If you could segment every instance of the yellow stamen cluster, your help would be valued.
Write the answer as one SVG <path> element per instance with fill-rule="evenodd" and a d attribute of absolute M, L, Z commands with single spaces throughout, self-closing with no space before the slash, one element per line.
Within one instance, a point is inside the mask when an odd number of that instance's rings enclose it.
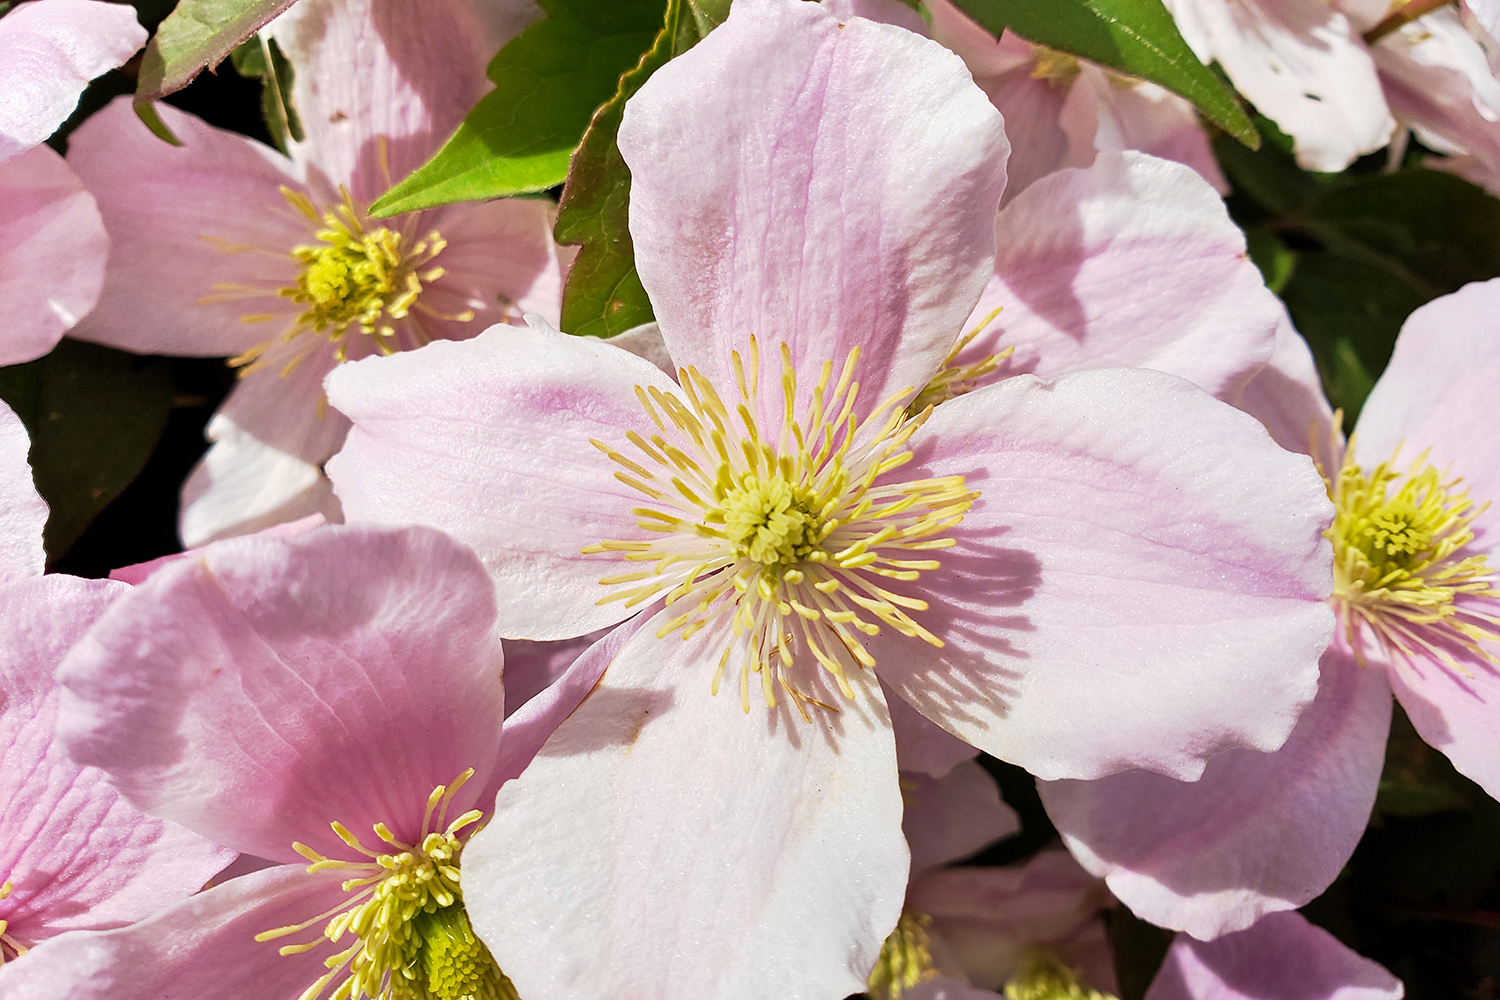
<path fill-rule="evenodd" d="M 710 382 L 691 367 L 680 372 L 682 395 L 638 387 L 637 395 L 657 434 L 627 436 L 637 455 L 630 457 L 599 441 L 592 442 L 620 467 L 615 477 L 647 498 L 649 505 L 633 509 L 641 529 L 660 537 L 656 541 L 608 540 L 583 548 L 584 553 L 610 553 L 642 568 L 602 578 L 601 583 L 620 588 L 601 603 L 620 599 L 630 608 L 664 595 L 668 616 L 657 636 L 679 633 L 684 639 L 727 617 L 732 632 L 713 675 L 714 693 L 732 661 L 738 666 L 742 707 L 748 712 L 751 674 L 758 674 L 764 703 L 773 708 L 778 684 L 806 719 L 805 702 L 830 707 L 788 678 L 795 665 L 816 661 L 832 676 L 846 698 L 855 696 L 846 675 L 876 663 L 861 641 L 884 627 L 939 647 L 943 643 L 911 617 L 928 603 L 890 589 L 887 581 L 910 582 L 939 564 L 927 554 L 955 544 L 941 534 L 959 523 L 976 498 L 959 475 L 890 483 L 882 480 L 913 457 L 904 445 L 932 411 L 908 419 L 903 410 L 910 388 L 879 404 L 865 420 L 856 417 L 858 348 L 850 353 L 836 382 L 832 361 L 824 363 L 803 412 L 797 414 L 798 384 L 786 345 L 782 345 L 780 424 L 773 441 L 762 434 L 758 346 L 750 340 L 748 372 L 737 351 L 731 360 L 740 399 L 726 404 Z"/>
<path fill-rule="evenodd" d="M 1001 362 L 1015 351 L 1014 345 L 994 354 L 986 355 L 972 362 L 960 364 L 958 360 L 960 353 L 1002 312 L 1003 306 L 995 309 L 957 341 L 946 357 L 942 366 L 932 379 L 917 395 L 907 409 L 908 415 L 914 415 L 931 406 L 935 406 L 973 390 L 982 377 L 995 371 Z"/>
<path fill-rule="evenodd" d="M 1092 989 L 1081 983 L 1079 972 L 1064 964 L 1056 955 L 1045 949 L 1032 948 L 1023 956 L 1018 973 L 1004 984 L 1003 995 L 1009 1000 L 1116 1000 L 1113 995 Z"/>
<path fill-rule="evenodd" d="M 8 921 L 0 917 L 0 966 L 24 953 L 28 950 L 7 933 Z M 13 891 L 13 885 L 9 880 L 0 884 L 0 901 L 7 899 Z"/>
<path fill-rule="evenodd" d="M 466 830 L 483 816 L 477 809 L 466 812 L 444 826 L 451 799 L 474 772 L 470 768 L 448 785 L 437 786 L 429 797 L 418 844 L 404 844 L 382 823 L 374 824 L 374 833 L 391 851 L 370 850 L 342 824 L 334 821 L 332 828 L 350 848 L 372 860 L 360 862 L 331 859 L 298 842 L 294 849 L 310 860 L 309 873 L 332 869 L 349 869 L 355 876 L 343 883 L 344 891 L 356 893 L 351 902 L 302 922 L 257 934 L 256 940 L 264 942 L 295 934 L 327 919 L 324 930 L 310 941 L 280 947 L 282 956 L 305 952 L 327 941 L 337 943 L 350 933 L 354 944 L 324 961 L 330 971 L 307 988 L 299 1000 L 317 1000 L 336 977 L 348 972 L 328 1000 L 517 1000 L 514 989 L 470 926 L 461 897 L 459 861 Z"/>
<path fill-rule="evenodd" d="M 205 235 L 203 239 L 224 253 L 268 253 L 274 257 L 290 256 L 300 269 L 293 285 L 276 288 L 216 283 L 212 294 L 199 299 L 200 304 L 240 299 L 283 298 L 306 307 L 279 339 L 263 342 L 230 361 L 246 375 L 263 367 L 266 353 L 278 343 L 290 343 L 306 333 L 331 341 L 336 362 L 373 353 L 387 355 L 425 345 L 431 339 L 418 317 L 466 322 L 474 318 L 472 310 L 443 314 L 421 300 L 426 286 L 444 276 L 444 267 L 430 266 L 446 247 L 446 240 L 435 230 L 419 237 L 404 229 L 366 226 L 367 220 L 345 189 L 341 204 L 329 211 L 320 211 L 307 195 L 282 187 L 283 197 L 313 225 L 313 243 L 272 251 L 229 243 Z M 281 312 L 243 314 L 242 323 L 264 323 L 283 317 Z M 288 376 L 312 350 L 312 346 L 282 364 L 281 376 Z"/>
<path fill-rule="evenodd" d="M 1489 504 L 1476 506 L 1467 493 L 1456 489 L 1461 480 L 1445 476 L 1421 457 L 1405 472 L 1396 471 L 1394 458 L 1367 473 L 1352 460 L 1352 441 L 1343 466 L 1329 487 L 1336 513 L 1327 535 L 1334 545 L 1334 602 L 1350 644 L 1358 653 L 1360 626 L 1368 628 L 1387 655 L 1427 653 L 1464 675 L 1468 673 L 1453 654 L 1460 652 L 1499 663 L 1480 643 L 1500 643 L 1498 603 L 1487 612 L 1472 598 L 1500 599 L 1485 557 L 1464 551 L 1474 537 L 1472 522 Z"/>
<path fill-rule="evenodd" d="M 932 920 L 929 916 L 912 910 L 903 910 L 895 929 L 887 938 L 868 980 L 868 994 L 875 1000 L 900 1000 L 904 992 L 937 975 L 931 952 L 931 939 L 928 930 Z"/>

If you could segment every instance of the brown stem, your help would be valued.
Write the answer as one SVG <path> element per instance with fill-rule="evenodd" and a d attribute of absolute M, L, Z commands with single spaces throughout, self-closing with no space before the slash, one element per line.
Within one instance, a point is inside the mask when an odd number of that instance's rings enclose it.
<path fill-rule="evenodd" d="M 1396 8 L 1363 35 L 1364 41 L 1368 44 L 1373 44 L 1403 26 L 1439 8 L 1449 5 L 1454 0 L 1410 0 Z"/>

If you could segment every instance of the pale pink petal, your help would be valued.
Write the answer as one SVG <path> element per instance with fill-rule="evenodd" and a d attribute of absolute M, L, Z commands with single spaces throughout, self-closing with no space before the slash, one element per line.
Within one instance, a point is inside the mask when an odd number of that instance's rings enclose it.
<path fill-rule="evenodd" d="M 506 710 L 508 717 L 524 704 L 562 677 L 582 653 L 606 634 L 605 629 L 571 639 L 546 641 L 508 640 L 504 641 L 505 663 Z"/>
<path fill-rule="evenodd" d="M 196 549 L 170 554 L 143 562 L 116 568 L 110 571 L 108 578 L 136 586 L 164 567 L 179 561 L 196 557 L 198 553 Z M 292 538 L 329 523 L 328 519 L 321 514 L 314 514 L 297 520 L 277 524 L 262 530 L 269 537 Z"/>
<path fill-rule="evenodd" d="M 1218 165 L 1202 123 L 1191 103 L 1153 83 L 1140 81 L 1128 86 L 1121 85 L 1120 79 L 1091 64 L 1084 64 L 1074 93 L 1087 92 L 1097 105 L 1097 128 L 1091 135 L 1091 144 L 1095 150 L 1135 149 L 1189 166 L 1221 194 L 1227 194 L 1230 188 Z"/>
<path fill-rule="evenodd" d="M 659 639 L 652 620 L 623 647 L 585 702 L 566 720 L 521 777 L 501 788 L 494 818 L 467 846 L 464 857 L 465 901 L 472 920 L 523 996 L 602 1000 L 621 997 L 694 1000 L 841 997 L 861 991 L 883 941 L 897 922 L 908 868 L 893 740 L 878 687 L 855 677 L 857 697 L 846 701 L 830 685 L 810 692 L 840 707 L 837 714 L 817 709 L 806 722 L 783 699 L 769 712 L 756 695 L 747 713 L 732 683 L 713 696 L 709 683 L 728 629 L 707 628 L 689 640 Z"/>
<path fill-rule="evenodd" d="M 484 93 L 493 88 L 483 73 L 488 61 L 509 38 L 541 15 L 533 0 L 310 0 L 303 0 L 272 22 L 266 29 L 296 69 L 292 94 L 307 140 L 293 145 L 293 156 L 321 171 L 333 184 L 347 184 L 356 200 L 368 203 L 432 155 Z"/>
<path fill-rule="evenodd" d="M 1209 757 L 1236 745 L 1275 750 L 1317 688 L 1317 662 L 1332 632 L 1330 546 L 1322 536 L 1332 509 L 1311 460 L 1276 447 L 1258 423 L 1179 378 L 1149 371 L 1115 369 L 1069 373 L 1049 383 L 1022 375 L 943 403 L 911 441 L 916 457 L 900 474 L 911 479 L 961 474 L 980 497 L 953 534 L 957 545 L 940 553 L 941 569 L 893 587 L 931 604 L 917 619 L 947 645 L 940 650 L 886 632 L 867 643 L 884 682 L 929 717 L 980 748 L 1047 778 L 1094 778 L 1133 766 L 1194 780 Z"/>
<path fill-rule="evenodd" d="M 411 224 L 416 234 L 438 233 L 447 244 L 433 263 L 443 269 L 443 274 L 428 285 L 416 313 L 435 338 L 466 339 L 496 323 L 535 312 L 554 325 L 559 321 L 563 270 L 559 249 L 551 237 L 555 206 L 547 199 L 513 198 L 445 208 L 420 214 Z M 472 311 L 472 319 L 462 322 L 436 320 L 425 308 L 451 315 Z"/>
<path fill-rule="evenodd" d="M 927 26 L 921 14 L 911 5 L 902 0 L 821 0 L 822 6 L 841 21 L 847 21 L 855 17 L 861 17 L 882 23 L 896 25 L 923 35 L 927 34 Z"/>
<path fill-rule="evenodd" d="M 46 555 L 43 546 L 43 532 L 48 516 L 48 506 L 35 489 L 28 460 L 30 441 L 25 425 L 9 406 L 0 401 L 0 585 L 42 574 L 45 566 Z"/>
<path fill-rule="evenodd" d="M 205 433 L 213 444 L 183 485 L 178 527 L 185 546 L 197 547 L 222 538 L 255 532 L 270 526 L 318 514 L 332 503 L 331 485 L 317 466 L 264 444 L 221 413 L 212 418 Z"/>
<path fill-rule="evenodd" d="M 1233 404 L 1260 420 L 1277 444 L 1288 450 L 1311 455 L 1323 470 L 1332 473 L 1340 457 L 1333 454 L 1336 443 L 1332 409 L 1324 393 L 1311 351 L 1283 309 L 1277 329 L 1274 353 L 1267 364 L 1242 391 Z"/>
<path fill-rule="evenodd" d="M 1002 802 L 996 782 L 979 763 L 969 760 L 958 764 L 941 778 L 910 772 L 902 774 L 903 791 L 906 807 L 903 828 L 912 856 L 912 872 L 942 865 L 971 855 L 992 843 L 1020 831 L 1020 821 L 1014 810 Z"/>
<path fill-rule="evenodd" d="M 608 340 L 611 345 L 627 351 L 655 365 L 669 377 L 675 379 L 677 372 L 658 325 L 653 322 L 632 328 Z"/>
<path fill-rule="evenodd" d="M 1359 155 L 1384 147 L 1396 125 L 1382 97 L 1371 55 L 1346 17 L 1321 0 L 1164 0 L 1184 38 L 1203 62 L 1217 61 L 1241 94 L 1294 139 L 1297 161 L 1305 170 L 1340 171 Z"/>
<path fill-rule="evenodd" d="M 1136 152 L 1101 152 L 1090 168 L 1062 170 L 1036 183 L 1002 211 L 997 219 L 997 270 L 970 322 L 975 325 L 1000 306 L 1004 310 L 964 352 L 963 359 L 1014 347 L 1016 352 L 1003 362 L 1002 375 L 1027 372 L 1049 378 L 1069 370 L 1121 366 L 1150 368 L 1182 376 L 1224 399 L 1232 399 L 1271 356 L 1281 306 L 1246 255 L 1243 233 L 1230 220 L 1219 196 L 1191 168 Z"/>
<path fill-rule="evenodd" d="M 1004 118 L 1006 134 L 1011 146 L 1006 166 L 1007 178 L 1004 202 L 1009 203 L 1039 179 L 1065 165 L 1069 151 L 1069 137 L 1062 120 L 1071 89 L 1067 83 L 1032 77 L 1033 65 L 1029 62 L 1002 74 L 975 79 Z"/>
<path fill-rule="evenodd" d="M 0 365 L 17 364 L 43 356 L 95 304 L 104 280 L 109 241 L 94 200 L 64 160 L 49 148 L 40 146 L 0 163 L 0 332 Z"/>
<path fill-rule="evenodd" d="M 899 697 L 885 688 L 885 697 L 895 734 L 899 766 L 902 771 L 912 771 L 939 778 L 947 774 L 959 763 L 970 760 L 979 754 L 979 750 L 929 720 Z"/>
<path fill-rule="evenodd" d="M 46 140 L 76 108 L 80 94 L 93 78 L 123 63 L 145 43 L 147 36 L 130 6 L 89 0 L 50 0 L 20 4 L 0 20 L 0 90 L 6 97 L 0 108 L 0 162 Z"/>
<path fill-rule="evenodd" d="M 1399 1000 L 1405 994 L 1401 983 L 1382 966 L 1353 952 L 1327 931 L 1313 925 L 1296 912 L 1271 914 L 1249 929 L 1206 943 L 1179 933 L 1169 950 L 1164 964 L 1146 994 L 1146 1000 L 1262 1000 L 1273 996 L 1279 1000 Z"/>
<path fill-rule="evenodd" d="M 326 971 L 322 962 L 340 948 L 326 941 L 302 954 L 283 956 L 277 953 L 282 943 L 313 940 L 320 934 L 321 924 L 288 939 L 255 942 L 257 933 L 301 922 L 334 907 L 349 896 L 339 886 L 346 873 L 335 870 L 309 875 L 301 864 L 279 866 L 231 880 L 128 927 L 104 932 L 77 932 L 57 937 L 0 968 L 0 995 L 31 1000 L 162 1000 L 169 997 L 221 996 L 262 1000 L 296 1000 Z"/>
<path fill-rule="evenodd" d="M 1391 714 L 1390 689 L 1379 667 L 1363 668 L 1337 644 L 1324 655 L 1319 696 L 1301 715 L 1291 736 L 1279 751 L 1230 750 L 1211 759 L 1199 781 L 1187 783 L 1144 772 L 1127 772 L 1091 782 L 1068 781 L 1040 783 L 1043 802 L 1071 851 L 1089 871 L 1106 879 L 1112 892 L 1143 919 L 1206 939 L 1247 927 L 1266 913 L 1300 907 L 1323 892 L 1337 877 L 1366 829 L 1380 778 Z"/>
<path fill-rule="evenodd" d="M 1500 682 L 1500 671 L 1492 664 L 1471 658 L 1463 664 L 1471 676 L 1465 676 L 1430 658 L 1415 660 L 1397 657 L 1388 666 L 1390 685 L 1421 738 L 1448 756 L 1456 769 L 1479 784 L 1492 797 L 1500 798 Z"/>
<path fill-rule="evenodd" d="M 293 285 L 300 264 L 288 254 L 292 247 L 312 240 L 313 226 L 280 192 L 282 185 L 301 190 L 299 174 L 281 154 L 246 137 L 212 128 L 193 116 L 159 104 L 158 115 L 186 145 L 174 148 L 153 135 L 133 112 L 130 97 L 121 97 L 93 116 L 70 136 L 69 161 L 96 199 L 112 244 L 104 290 L 94 311 L 72 332 L 72 336 L 138 352 L 199 356 L 233 355 L 278 335 L 299 309 L 274 291 Z M 274 313 L 282 322 L 244 323 L 241 316 Z M 240 294 L 240 286 L 263 289 L 265 294 Z"/>
<path fill-rule="evenodd" d="M 75 764 L 55 737 L 59 695 L 51 673 L 64 654 L 127 588 L 123 584 L 54 575 L 22 581 L 0 589 L 0 618 L 3 653 L 0 657 L 0 871 L 14 889 L 0 904 L 0 919 L 7 922 L 6 935 L 28 947 L 66 931 L 122 926 L 190 895 L 232 860 L 235 855 L 171 823 L 145 816 L 125 802 L 98 771 Z"/>
<path fill-rule="evenodd" d="M 472 767 L 476 777 L 453 803 L 458 811 L 475 801 L 497 764 L 503 707 L 500 646 L 494 631 L 489 579 L 472 553 L 432 530 L 328 527 L 288 540 L 262 536 L 225 541 L 159 571 L 117 603 L 58 669 L 66 691 L 59 731 L 75 759 L 104 768 L 131 802 L 244 852 L 275 860 L 294 861 L 294 839 L 337 857 L 349 852 L 328 826 L 335 820 L 361 833 L 379 820 L 408 843 L 420 833 L 422 805 L 433 788 Z"/>
<path fill-rule="evenodd" d="M 921 389 L 951 346 L 989 274 L 994 245 L 991 221 L 1004 185 L 1007 145 L 1000 117 L 973 85 L 961 61 L 935 43 L 903 29 L 858 18 L 842 25 L 821 6 L 788 0 L 739 0 L 727 21 L 697 46 L 658 71 L 627 105 L 618 140 L 631 172 L 630 216 L 636 263 L 675 363 L 696 366 L 719 387 L 734 385 L 728 355 L 755 335 L 768 359 L 762 366 L 763 408 L 779 424 L 782 390 L 775 344 L 786 342 L 798 371 L 813 374 L 829 358 L 839 365 L 856 344 L 863 350 L 861 398 L 873 403 L 903 388 Z"/>
<path fill-rule="evenodd" d="M 992 991 L 979 989 L 970 985 L 961 979 L 948 976 L 939 976 L 920 983 L 904 991 L 902 995 L 903 1000 L 1004 1000 L 1000 995 Z"/>
<path fill-rule="evenodd" d="M 342 365 L 327 379 L 331 404 L 354 420 L 347 444 L 326 467 L 350 521 L 430 524 L 475 549 L 496 580 L 501 632 L 507 638 L 554 639 L 580 635 L 619 621 L 631 612 L 619 603 L 595 604 L 611 591 L 597 582 L 614 571 L 610 560 L 581 553 L 583 547 L 608 539 L 638 539 L 644 536 L 631 510 L 639 505 L 639 494 L 615 478 L 617 466 L 589 442 L 597 438 L 616 448 L 625 447 L 626 429 L 654 430 L 635 394 L 638 385 L 670 393 L 677 387 L 654 366 L 595 339 L 568 337 L 540 326 L 532 329 L 497 327 L 468 343 L 435 343 L 416 352 Z"/>

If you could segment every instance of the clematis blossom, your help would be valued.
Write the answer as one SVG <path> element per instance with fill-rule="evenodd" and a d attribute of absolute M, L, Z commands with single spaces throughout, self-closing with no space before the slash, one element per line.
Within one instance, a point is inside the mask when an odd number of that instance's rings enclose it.
<path fill-rule="evenodd" d="M 514 998 L 499 961 L 474 935 L 464 909 L 465 843 L 489 815 L 496 787 L 518 771 L 583 691 L 563 680 L 504 722 L 501 646 L 494 630 L 494 600 L 488 576 L 471 552 L 432 530 L 327 527 L 290 539 L 265 535 L 222 542 L 159 569 L 110 608 L 58 669 L 65 692 L 58 729 L 72 756 L 102 769 L 119 792 L 139 806 L 274 864 L 229 880 L 127 928 L 58 936 L 0 975 L 0 989 L 6 996 L 152 998 L 182 991 L 268 998 L 451 996 Z"/>
<path fill-rule="evenodd" d="M 243 377 L 206 429 L 213 445 L 184 486 L 180 533 L 189 547 L 319 512 L 337 518 L 320 466 L 341 446 L 348 422 L 328 410 L 320 382 L 343 359 L 415 349 L 432 340 L 461 339 L 529 310 L 558 317 L 561 263 L 550 235 L 550 209 L 543 199 L 510 199 L 373 220 L 365 212 L 374 199 L 430 156 L 486 90 L 485 61 L 539 12 L 526 0 L 479 4 L 465 0 L 306 0 L 265 28 L 295 68 L 291 102 L 305 129 L 305 140 L 291 143 L 290 157 L 166 107 L 159 113 L 185 145 L 173 148 L 148 133 L 123 97 L 91 118 L 73 136 L 68 159 L 94 193 L 114 243 L 100 304 L 74 332 L 81 338 L 137 352 L 232 357 Z"/>
<path fill-rule="evenodd" d="M 0 91 L 7 95 L 0 109 L 0 331 L 0 366 L 25 362 L 44 355 L 96 303 L 103 281 L 109 240 L 93 199 L 59 154 L 42 145 L 74 110 L 82 91 L 93 78 L 124 62 L 145 43 L 147 35 L 130 6 L 86 0 L 34 0 L 20 4 L 0 20 Z"/>
<path fill-rule="evenodd" d="M 103 773 L 72 761 L 54 736 L 61 693 L 51 674 L 68 649 L 128 588 L 123 584 L 43 574 L 42 532 L 48 509 L 33 487 L 26 457 L 29 441 L 19 418 L 0 403 L 0 577 L 0 646 L 0 874 L 0 976 L 29 967 L 33 949 L 71 930 L 120 927 L 188 897 L 233 860 L 233 853 L 172 823 L 146 816 L 129 805 L 107 782 Z"/>
<path fill-rule="evenodd" d="M 1329 534 L 1335 549 L 1335 586 L 1330 601 L 1341 623 L 1323 657 L 1319 693 L 1279 752 L 1231 751 L 1210 761 L 1201 779 L 1190 785 L 1137 771 L 1088 782 L 1042 783 L 1041 795 L 1064 840 L 1082 863 L 1143 918 L 1206 939 L 1248 927 L 1264 914 L 1298 907 L 1316 897 L 1336 878 L 1363 834 L 1381 777 L 1394 693 L 1419 733 L 1492 796 L 1500 795 L 1500 663 L 1500 595 L 1492 581 L 1495 538 L 1491 498 L 1500 494 L 1490 394 L 1500 363 L 1495 347 L 1500 281 L 1468 285 L 1415 311 L 1404 325 L 1389 365 L 1366 402 L 1351 440 L 1343 442 L 1306 347 L 1288 325 L 1275 361 L 1246 391 L 1242 401 L 1288 448 L 1313 449 L 1338 512 Z"/>
<path fill-rule="evenodd" d="M 1292 138 L 1297 161 L 1305 170 L 1340 171 L 1357 157 L 1387 145 L 1396 126 L 1384 99 L 1372 56 L 1346 14 L 1322 0 L 1164 0 L 1184 39 L 1203 63 L 1217 62 L 1240 93 Z"/>
<path fill-rule="evenodd" d="M 915 33 L 787 0 L 740 0 L 720 29 L 657 72 L 626 107 L 618 142 L 632 173 L 631 228 L 639 271 L 679 378 L 608 344 L 563 336 L 544 325 L 342 366 L 327 381 L 330 399 L 355 425 L 328 471 L 351 518 L 441 523 L 478 551 L 495 580 L 505 636 L 551 640 L 626 621 L 617 651 L 589 650 L 573 668 L 600 679 L 520 779 L 500 790 L 496 818 L 471 844 L 466 900 L 523 996 L 816 997 L 857 993 L 900 914 L 908 870 L 892 726 L 881 685 L 960 738 L 1048 777 L 1095 776 L 1138 765 L 1193 778 L 1210 755 L 1234 745 L 1277 747 L 1315 688 L 1315 657 L 1328 640 L 1326 498 L 1308 460 L 1276 449 L 1259 425 L 1180 377 L 1147 370 L 1071 372 L 1048 382 L 1024 375 L 961 392 L 969 374 L 940 376 L 996 267 L 994 230 L 1007 148 L 1000 117 L 958 58 Z"/>

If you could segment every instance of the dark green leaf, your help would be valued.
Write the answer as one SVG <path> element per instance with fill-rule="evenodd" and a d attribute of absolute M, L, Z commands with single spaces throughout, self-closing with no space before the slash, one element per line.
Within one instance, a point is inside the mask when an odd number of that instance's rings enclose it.
<path fill-rule="evenodd" d="M 1298 167 L 1289 149 L 1274 138 L 1279 136 L 1273 124 L 1258 116 L 1254 123 L 1272 137 L 1257 150 L 1252 150 L 1226 136 L 1219 136 L 1213 144 L 1221 167 L 1232 186 L 1231 206 L 1240 208 L 1237 217 L 1243 224 L 1295 211 L 1326 192 L 1315 176 Z M 1246 199 L 1258 210 L 1252 218 L 1245 218 Z M 1236 207 L 1235 200 L 1243 203 Z"/>
<path fill-rule="evenodd" d="M 305 138 L 300 119 L 290 101 L 295 72 L 275 41 L 258 34 L 235 49 L 230 58 L 235 70 L 243 77 L 260 79 L 262 83 L 261 111 L 268 131 L 277 147 L 285 153 L 288 148 L 288 139 L 301 142 Z"/>
<path fill-rule="evenodd" d="M 1282 293 L 1295 268 L 1296 256 L 1280 238 L 1262 229 L 1246 230 L 1247 252 L 1260 271 L 1267 287 L 1278 295 Z"/>
<path fill-rule="evenodd" d="M 134 110 L 138 117 L 154 135 L 171 145 L 181 147 L 183 143 L 161 119 L 156 110 L 154 103 L 148 101 L 136 102 L 133 106 Z"/>
<path fill-rule="evenodd" d="M 1154 81 L 1190 100 L 1211 121 L 1252 148 L 1259 145 L 1259 135 L 1233 93 L 1192 53 L 1160 0 L 954 0 L 957 6 L 997 37 L 1006 27 L 1030 41 L 1081 57 L 1130 75 Z"/>
<path fill-rule="evenodd" d="M 596 111 L 615 94 L 621 75 L 635 65 L 653 42 L 663 22 L 664 0 L 616 0 L 604 5 L 576 0 L 542 0 L 548 17 L 517 36 L 496 55 L 487 70 L 497 89 L 480 100 L 455 133 L 433 157 L 375 202 L 370 212 L 382 217 L 443 204 L 536 192 L 561 184 L 567 173 L 569 160 Z"/>
<path fill-rule="evenodd" d="M 51 509 L 44 535 L 49 561 L 65 553 L 83 530 L 141 471 L 160 437 L 171 407 L 173 390 L 170 366 L 165 361 L 142 358 L 94 345 L 64 339 L 47 357 L 22 365 L 0 368 L 0 396 L 18 413 L 31 435 L 30 461 L 36 486 Z"/>
<path fill-rule="evenodd" d="M 216 66 L 260 28 L 290 6 L 296 0 L 180 0 L 175 9 L 162 23 L 144 51 L 136 94 L 139 101 L 158 99 L 185 86 L 204 68 Z"/>
<path fill-rule="evenodd" d="M 669 0 L 664 27 L 638 65 L 620 78 L 616 95 L 597 112 L 573 158 L 554 233 L 559 243 L 582 245 L 563 290 L 561 329 L 572 334 L 609 337 L 654 319 L 652 309 L 635 268 L 632 243 L 628 229 L 629 171 L 617 148 L 616 137 L 625 104 L 655 70 L 696 41 L 696 30 L 684 30 L 683 21 L 691 18 L 686 0 Z"/>

